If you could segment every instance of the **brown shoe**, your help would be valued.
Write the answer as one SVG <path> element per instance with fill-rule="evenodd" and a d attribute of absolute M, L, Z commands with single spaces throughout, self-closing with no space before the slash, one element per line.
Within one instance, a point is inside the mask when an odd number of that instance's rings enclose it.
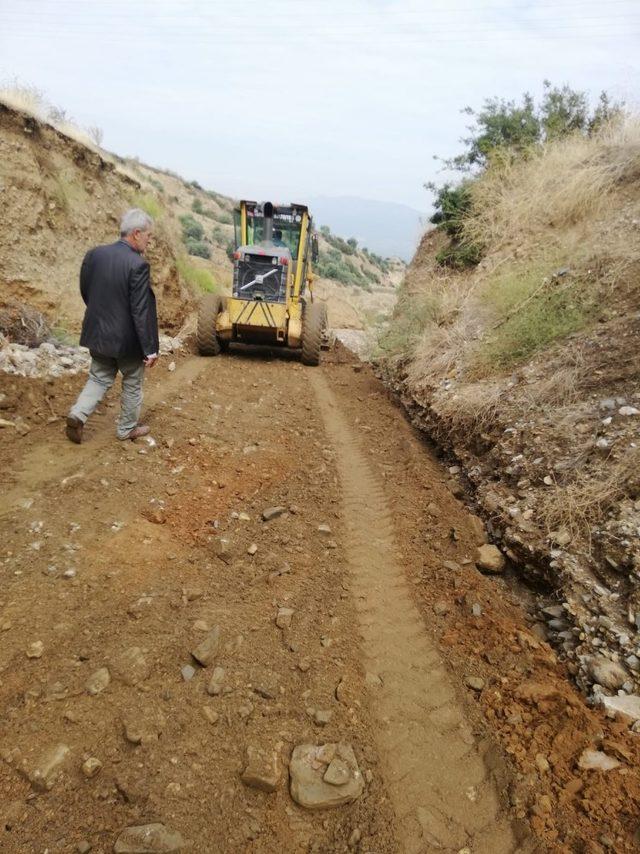
<path fill-rule="evenodd" d="M 67 438 L 74 443 L 81 444 L 84 424 L 80 419 L 74 416 L 68 416 L 66 422 L 66 430 L 65 430 Z"/>
<path fill-rule="evenodd" d="M 134 428 L 126 435 L 121 440 L 134 440 L 149 434 L 150 432 L 150 427 L 147 425 L 139 425 Z"/>

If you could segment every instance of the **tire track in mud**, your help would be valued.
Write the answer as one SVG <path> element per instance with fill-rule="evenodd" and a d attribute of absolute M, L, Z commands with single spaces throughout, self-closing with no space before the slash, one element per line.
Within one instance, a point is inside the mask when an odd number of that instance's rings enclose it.
<path fill-rule="evenodd" d="M 500 805 L 497 789 L 456 697 L 454 689 L 434 643 L 429 638 L 398 559 L 391 516 L 382 487 L 341 412 L 324 376 L 318 370 L 309 373 L 334 450 L 342 489 L 346 552 L 359 621 L 372 708 L 377 725 L 377 738 L 387 784 L 398 819 L 400 850 L 405 854 L 419 854 L 423 852 L 468 850 L 474 854 L 506 854 L 519 848 L 509 822 Z"/>

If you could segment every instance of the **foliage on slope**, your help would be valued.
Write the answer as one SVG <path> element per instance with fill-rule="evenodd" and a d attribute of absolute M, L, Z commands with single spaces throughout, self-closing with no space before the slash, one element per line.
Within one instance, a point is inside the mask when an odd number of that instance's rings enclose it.
<path fill-rule="evenodd" d="M 201 293 L 227 289 L 231 286 L 234 200 L 165 169 L 152 168 L 135 158 L 120 157 L 101 149 L 102 133 L 99 128 L 81 129 L 63 109 L 49 103 L 43 94 L 34 88 L 15 83 L 0 88 L 0 143 L 7 152 L 0 174 L 7 188 L 4 221 L 6 227 L 24 233 L 22 252 L 8 251 L 0 259 L 0 278 L 13 284 L 4 288 L 4 297 L 36 305 L 56 324 L 77 332 L 83 308 L 76 289 L 78 260 L 91 244 L 113 240 L 121 212 L 132 205 L 146 210 L 156 222 L 156 239 L 151 254 L 163 325 L 169 329 L 180 325 Z M 344 240 L 327 230 L 320 235 L 320 259 L 317 274 L 354 294 L 393 290 L 398 277 L 395 263 L 391 274 L 387 261 L 358 248 L 354 240 Z M 46 266 L 38 263 L 44 251 L 50 261 Z M 15 245 L 7 238 L 6 247 Z M 40 212 L 33 221 L 33 211 Z"/>

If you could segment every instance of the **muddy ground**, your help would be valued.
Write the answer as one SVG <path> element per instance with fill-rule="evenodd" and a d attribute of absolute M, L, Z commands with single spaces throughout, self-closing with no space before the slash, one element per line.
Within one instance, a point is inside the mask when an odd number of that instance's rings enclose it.
<path fill-rule="evenodd" d="M 247 350 L 209 360 L 186 355 L 170 373 L 165 359 L 148 375 L 146 410 L 155 443 L 117 443 L 113 434 L 118 398 L 111 396 L 91 422 L 80 448 L 64 439 L 62 419 L 83 378 L 51 381 L 1 377 L 2 418 L 22 417 L 30 429 L 0 431 L 3 490 L 0 523 L 0 850 L 8 852 L 111 852 L 123 828 L 157 821 L 180 833 L 189 852 L 398 852 L 633 851 L 640 843 L 639 737 L 587 707 L 548 646 L 531 631 L 527 600 L 511 575 L 484 577 L 473 562 L 484 532 L 449 489 L 447 473 L 373 375 L 343 352 L 317 370 L 268 352 Z M 311 812 L 291 799 L 287 765 L 297 744 L 350 743 L 364 780 L 364 791 L 352 804 Z M 277 757 L 272 793 L 242 781 L 248 748 Z M 218 651 L 204 668 L 190 654 L 215 625 L 221 630 Z M 34 772 L 47 752 L 61 746 L 68 749 L 46 788 Z M 611 771 L 582 770 L 577 763 L 587 747 L 613 759 Z M 87 692 L 88 679 L 106 667 L 110 682 L 97 694 Z M 214 667 L 224 668 L 217 693 L 208 693 Z M 286 511 L 266 522 L 261 514 L 274 506 Z"/>

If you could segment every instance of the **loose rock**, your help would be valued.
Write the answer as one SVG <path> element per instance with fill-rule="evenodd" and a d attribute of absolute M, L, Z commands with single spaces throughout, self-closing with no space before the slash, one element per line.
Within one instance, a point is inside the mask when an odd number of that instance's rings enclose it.
<path fill-rule="evenodd" d="M 240 778 L 245 785 L 268 792 L 275 791 L 280 779 L 279 745 L 273 749 L 267 749 L 255 746 L 248 746 L 246 753 L 246 764 Z"/>
<path fill-rule="evenodd" d="M 292 617 L 294 613 L 294 609 L 283 607 L 278 609 L 275 621 L 277 627 L 281 629 L 285 629 L 291 627 Z"/>
<path fill-rule="evenodd" d="M 92 674 L 87 681 L 85 685 L 87 692 L 92 695 L 96 695 L 102 692 L 111 682 L 109 670 L 104 666 Z"/>
<path fill-rule="evenodd" d="M 202 712 L 207 721 L 211 724 L 216 724 L 219 719 L 219 713 L 215 710 L 209 706 L 202 706 Z"/>
<path fill-rule="evenodd" d="M 505 558 L 497 547 L 491 544 L 487 544 L 480 546 L 477 550 L 476 566 L 480 569 L 492 573 L 500 573 L 504 571 L 505 565 Z"/>
<path fill-rule="evenodd" d="M 37 760 L 31 769 L 27 768 L 25 773 L 34 788 L 44 791 L 51 790 L 59 778 L 70 754 L 70 748 L 63 743 L 59 743 L 48 748 Z"/>
<path fill-rule="evenodd" d="M 218 652 L 220 644 L 220 626 L 215 626 L 198 646 L 191 653 L 194 659 L 200 663 L 204 668 L 213 662 Z"/>
<path fill-rule="evenodd" d="M 270 521 L 282 515 L 286 512 L 286 508 L 281 506 L 277 506 L 273 507 L 267 508 L 262 512 L 262 517 L 263 521 Z"/>
<path fill-rule="evenodd" d="M 621 688 L 628 678 L 628 673 L 622 666 L 601 656 L 597 656 L 590 659 L 588 663 L 589 674 L 597 684 L 601 685 L 605 689 L 613 691 Z"/>
<path fill-rule="evenodd" d="M 328 724 L 331 720 L 332 716 L 332 712 L 329 710 L 323 710 L 317 709 L 314 713 L 314 722 L 319 726 L 324 726 Z"/>
<path fill-rule="evenodd" d="M 350 777 L 350 769 L 346 763 L 341 759 L 337 757 L 332 760 L 323 776 L 324 781 L 334 786 L 341 786 L 348 782 Z"/>
<path fill-rule="evenodd" d="M 181 674 L 184 681 L 190 681 L 195 676 L 196 670 L 192 665 L 188 664 L 189 665 L 184 665 L 181 669 Z"/>
<path fill-rule="evenodd" d="M 209 695 L 216 696 L 222 692 L 222 686 L 225 675 L 225 670 L 221 667 L 215 667 L 212 674 L 210 681 L 207 687 L 207 692 Z"/>
<path fill-rule="evenodd" d="M 127 827 L 121 832 L 114 846 L 114 854 L 170 854 L 181 851 L 185 844 L 183 838 L 179 832 L 167 828 L 161 823 Z"/>
<path fill-rule="evenodd" d="M 95 757 L 90 757 L 83 763 L 82 767 L 82 771 L 84 775 L 88 778 L 93 778 L 99 773 L 102 768 L 102 762 Z"/>
<path fill-rule="evenodd" d="M 578 760 L 579 767 L 584 770 L 589 770 L 608 771 L 620 767 L 620 762 L 601 751 L 589 749 L 585 749 Z"/>
<path fill-rule="evenodd" d="M 617 696 L 611 697 L 600 695 L 599 699 L 604 710 L 612 715 L 617 719 L 633 725 L 640 720 L 640 696 L 636 695 L 626 696 Z"/>
<path fill-rule="evenodd" d="M 146 661 L 142 649 L 138 647 L 130 647 L 119 654 L 112 662 L 112 669 L 119 679 L 127 685 L 131 686 L 136 685 L 147 679 L 150 674 L 150 668 Z"/>
<path fill-rule="evenodd" d="M 145 707 L 137 707 L 126 712 L 122 715 L 122 720 L 125 737 L 131 744 L 147 744 L 157 742 L 164 729 L 166 722 L 164 716 L 154 705 Z"/>
<path fill-rule="evenodd" d="M 216 556 L 224 563 L 229 564 L 233 558 L 232 545 L 231 541 L 227 538 L 221 538 L 217 541 L 216 548 Z"/>
<path fill-rule="evenodd" d="M 309 744 L 299 745 L 294 749 L 289 768 L 291 780 L 291 796 L 298 804 L 309 809 L 320 809 L 336 807 L 349 803 L 360 797 L 364 789 L 364 781 L 351 746 L 344 743 L 318 746 Z M 323 779 L 334 759 L 340 760 L 348 771 L 348 779 L 342 783 L 331 783 Z M 335 767 L 330 777 L 337 780 L 341 773 L 341 765 Z"/>
<path fill-rule="evenodd" d="M 40 658 L 43 654 L 44 650 L 44 645 L 42 641 L 37 641 L 31 644 L 30 644 L 26 651 L 27 657 L 31 659 L 36 659 Z"/>

